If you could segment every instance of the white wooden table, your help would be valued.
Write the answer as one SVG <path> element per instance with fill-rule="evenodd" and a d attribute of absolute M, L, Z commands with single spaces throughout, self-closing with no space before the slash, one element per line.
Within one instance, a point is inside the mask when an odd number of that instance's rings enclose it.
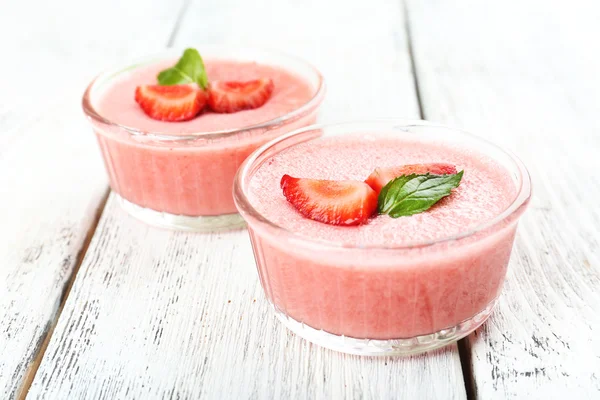
<path fill-rule="evenodd" d="M 600 399 L 600 8 L 597 1 L 477 0 L 270 1 L 264 0 L 81 1 L 65 0 L 20 2 L 5 0 L 0 10 L 0 241 L 0 398 L 65 399 L 161 398 L 258 399 L 266 398 L 539 399 Z M 80 95 L 93 76 L 106 67 L 170 46 L 197 46 L 203 43 L 249 44 L 282 49 L 310 60 L 323 72 L 330 88 L 319 120 L 328 121 L 379 117 L 424 118 L 466 128 L 517 152 L 530 168 L 536 196 L 522 221 L 502 298 L 495 313 L 481 329 L 458 344 L 423 356 L 382 359 L 347 356 L 315 347 L 285 330 L 273 317 L 261 292 L 246 231 L 192 235 L 153 229 L 127 216 L 108 193 L 107 181 L 94 138 L 79 109 Z"/>

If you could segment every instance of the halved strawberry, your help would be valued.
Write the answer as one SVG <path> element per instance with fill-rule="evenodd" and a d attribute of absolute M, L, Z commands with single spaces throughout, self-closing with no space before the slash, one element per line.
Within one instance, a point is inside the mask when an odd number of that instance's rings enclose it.
<path fill-rule="evenodd" d="M 207 101 L 207 93 L 199 88 L 196 84 L 183 84 L 170 86 L 152 85 L 144 85 L 136 87 L 135 98 L 136 101 L 148 116 L 154 119 L 165 121 L 185 121 L 194 118 L 204 107 Z"/>
<path fill-rule="evenodd" d="M 377 208 L 377 195 L 365 182 L 347 180 L 343 181 L 321 180 L 294 178 L 288 175 L 284 175 L 281 180 L 281 187 L 286 198 L 300 213 L 311 219 L 331 225 L 358 225 L 367 221 Z"/>
<path fill-rule="evenodd" d="M 413 164 L 393 167 L 381 168 L 376 168 L 365 181 L 376 193 L 379 193 L 385 185 L 395 178 L 403 175 L 418 174 L 424 174 L 428 173 L 438 175 L 454 174 L 458 172 L 454 165 L 446 163 L 431 163 L 429 164 Z"/>
<path fill-rule="evenodd" d="M 262 78 L 254 80 L 242 82 L 236 81 L 212 81 L 209 86 L 209 91 L 208 104 L 213 111 L 220 113 L 231 113 L 247 109 L 252 109 L 260 107 L 271 97 L 274 87 L 273 79 L 267 78 Z"/>

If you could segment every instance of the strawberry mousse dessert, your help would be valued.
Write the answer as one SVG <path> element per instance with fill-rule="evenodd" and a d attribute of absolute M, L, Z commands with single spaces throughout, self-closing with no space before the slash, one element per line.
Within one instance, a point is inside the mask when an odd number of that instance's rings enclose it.
<path fill-rule="evenodd" d="M 279 319 L 292 331 L 312 342 L 334 350 L 361 355 L 411 354 L 442 347 L 467 335 L 484 322 L 491 313 L 503 285 L 519 218 L 528 204 L 531 192 L 528 171 L 517 158 L 490 143 L 461 131 L 420 121 L 409 122 L 397 121 L 313 126 L 300 129 L 269 142 L 252 154 L 238 172 L 234 185 L 234 197 L 239 211 L 247 223 L 262 286 Z"/>
<path fill-rule="evenodd" d="M 129 213 L 152 225 L 183 230 L 204 231 L 241 226 L 244 221 L 237 213 L 231 193 L 235 173 L 246 157 L 261 145 L 283 134 L 315 122 L 318 108 L 324 96 L 324 84 L 321 73 L 304 61 L 277 53 L 248 49 L 228 49 L 208 47 L 199 50 L 172 51 L 102 74 L 89 85 L 83 97 L 83 108 L 96 134 L 114 194 Z"/>

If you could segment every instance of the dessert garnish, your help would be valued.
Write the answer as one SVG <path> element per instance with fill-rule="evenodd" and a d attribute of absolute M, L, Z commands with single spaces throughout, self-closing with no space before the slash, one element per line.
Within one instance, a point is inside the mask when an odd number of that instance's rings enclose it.
<path fill-rule="evenodd" d="M 446 163 L 431 163 L 427 164 L 411 164 L 393 167 L 377 168 L 373 171 L 365 181 L 370 186 L 378 193 L 380 192 L 383 187 L 395 178 L 403 175 L 418 174 L 424 174 L 428 173 L 436 175 L 440 175 L 453 174 L 457 173 L 456 167 L 454 165 Z"/>
<path fill-rule="evenodd" d="M 331 225 L 358 225 L 364 223 L 377 210 L 377 194 L 365 182 L 347 180 L 343 181 L 304 179 L 294 178 L 288 175 L 284 175 L 281 180 L 281 187 L 286 198 L 301 214 L 308 218 Z"/>
<path fill-rule="evenodd" d="M 424 174 L 417 174 L 403 175 L 394 179 L 384 186 L 378 196 L 378 205 L 377 210 L 379 214 L 386 214 L 393 218 L 417 214 L 427 210 L 444 197 L 449 196 L 454 188 L 458 187 L 462 178 L 464 170 L 454 174 L 436 175 L 428 173 Z"/>
<path fill-rule="evenodd" d="M 159 85 L 167 86 L 194 83 L 204 90 L 208 89 L 208 79 L 203 60 L 198 51 L 192 48 L 188 48 L 184 52 L 182 56 L 178 61 L 175 66 L 164 70 L 159 73 L 157 77 Z"/>
<path fill-rule="evenodd" d="M 295 178 L 285 174 L 281 180 L 281 187 L 287 200 L 305 217 L 328 224 L 337 225 L 359 225 L 365 223 L 375 213 L 388 215 L 393 218 L 413 215 L 426 211 L 444 197 L 451 195 L 453 189 L 457 188 L 461 181 L 464 171 L 456 172 L 456 166 L 449 164 L 435 163 L 437 164 L 419 164 L 388 168 L 378 168 L 363 182 L 350 180 L 342 181 Z"/>
<path fill-rule="evenodd" d="M 208 103 L 212 110 L 219 113 L 231 113 L 243 110 L 261 107 L 271 97 L 274 87 L 273 79 L 267 78 L 263 78 L 244 82 L 232 81 L 214 81 L 210 83 Z"/>
<path fill-rule="evenodd" d="M 207 101 L 207 95 L 205 91 L 199 89 L 195 83 L 168 86 L 152 85 L 144 85 L 136 87 L 135 98 L 136 101 L 147 115 L 154 119 L 165 121 L 185 121 L 194 118 L 204 107 Z"/>
<path fill-rule="evenodd" d="M 203 60 L 198 51 L 189 47 L 174 66 L 160 72 L 157 77 L 158 85 L 143 85 L 136 88 L 135 99 L 147 115 L 154 119 L 165 121 L 184 121 L 192 119 L 202 111 L 207 103 L 214 113 L 231 113 L 243 110 L 261 107 L 271 96 L 275 85 L 271 78 L 263 78 L 247 81 L 219 81 L 209 82 Z"/>

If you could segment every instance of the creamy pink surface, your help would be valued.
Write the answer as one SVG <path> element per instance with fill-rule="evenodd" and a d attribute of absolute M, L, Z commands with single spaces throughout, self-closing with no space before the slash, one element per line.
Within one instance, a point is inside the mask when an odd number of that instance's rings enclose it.
<path fill-rule="evenodd" d="M 140 206 L 177 215 L 200 216 L 209 216 L 234 213 L 235 209 L 231 193 L 233 179 L 238 167 L 250 153 L 260 145 L 276 136 L 298 127 L 314 122 L 316 109 L 312 109 L 298 119 L 269 130 L 263 128 L 251 129 L 228 138 L 207 140 L 199 136 L 198 141 L 168 142 L 147 141 L 144 137 L 133 138 L 123 130 L 96 123 L 96 130 L 113 189 L 127 200 Z M 310 101 L 317 90 L 300 77 L 279 68 L 255 63 L 214 60 L 205 60 L 208 74 L 210 80 L 248 80 L 260 77 L 272 77 L 275 87 L 272 97 L 260 108 L 229 114 L 218 114 L 205 111 L 193 120 L 182 122 L 165 122 L 152 119 L 145 114 L 134 100 L 135 89 L 139 84 L 156 84 L 156 76 L 159 71 L 175 63 L 171 61 L 142 67 L 123 73 L 103 88 L 95 106 L 102 116 L 116 123 L 147 132 L 157 132 L 180 135 L 242 128 L 268 121 L 294 111 Z"/>
<path fill-rule="evenodd" d="M 275 67 L 255 63 L 218 60 L 204 60 L 209 80 L 225 80 L 244 81 L 267 77 L 273 78 L 274 90 L 270 99 L 260 108 L 228 114 L 220 114 L 206 111 L 190 121 L 180 122 L 165 122 L 152 119 L 144 113 L 134 99 L 135 88 L 140 85 L 156 84 L 156 75 L 163 69 L 173 65 L 177 60 L 173 60 L 155 65 L 140 67 L 119 77 L 107 88 L 97 103 L 97 108 L 100 114 L 114 122 L 144 131 L 183 134 L 218 131 L 254 125 L 271 120 L 293 111 L 309 101 L 315 92 L 306 81 L 288 71 Z"/>
<path fill-rule="evenodd" d="M 314 142 L 301 144 L 278 154 L 267 162 L 253 176 L 249 190 L 249 199 L 256 209 L 274 223 L 303 236 L 334 242 L 341 242 L 356 245 L 396 245 L 428 241 L 457 234 L 491 219 L 507 208 L 514 198 L 516 192 L 514 184 L 507 171 L 489 158 L 466 150 L 416 142 L 406 142 L 384 138 L 376 140 L 374 136 L 365 136 L 352 139 L 338 138 L 320 140 L 317 147 Z M 384 215 L 375 217 L 366 224 L 358 227 L 344 227 L 328 225 L 305 218 L 284 198 L 280 185 L 281 177 L 285 174 L 302 178 L 364 181 L 376 167 L 388 167 L 410 164 L 444 162 L 456 165 L 458 170 L 464 170 L 464 176 L 459 187 L 453 193 L 426 212 L 409 217 L 394 219 Z"/>
<path fill-rule="evenodd" d="M 516 189 L 508 171 L 486 156 L 471 151 L 443 146 L 366 135 L 361 137 L 321 139 L 294 146 L 265 161 L 253 175 L 248 186 L 248 198 L 255 208 L 273 222 L 304 237 L 358 248 L 347 249 L 289 240 L 271 227 L 248 221 L 262 283 L 268 298 L 280 310 L 296 320 L 331 333 L 359 338 L 380 339 L 406 338 L 433 333 L 452 327 L 472 317 L 494 301 L 500 292 L 509 259 L 517 221 L 476 237 L 421 248 L 388 250 L 363 248 L 367 246 L 393 246 L 439 239 L 458 234 L 492 219 L 508 207 L 515 197 Z M 463 181 L 453 194 L 425 213 L 394 219 L 384 216 L 376 216 L 368 224 L 357 227 L 336 227 L 309 220 L 301 216 L 283 197 L 279 184 L 282 175 L 323 179 L 365 179 L 375 167 L 426 162 L 450 162 L 465 171 Z"/>

